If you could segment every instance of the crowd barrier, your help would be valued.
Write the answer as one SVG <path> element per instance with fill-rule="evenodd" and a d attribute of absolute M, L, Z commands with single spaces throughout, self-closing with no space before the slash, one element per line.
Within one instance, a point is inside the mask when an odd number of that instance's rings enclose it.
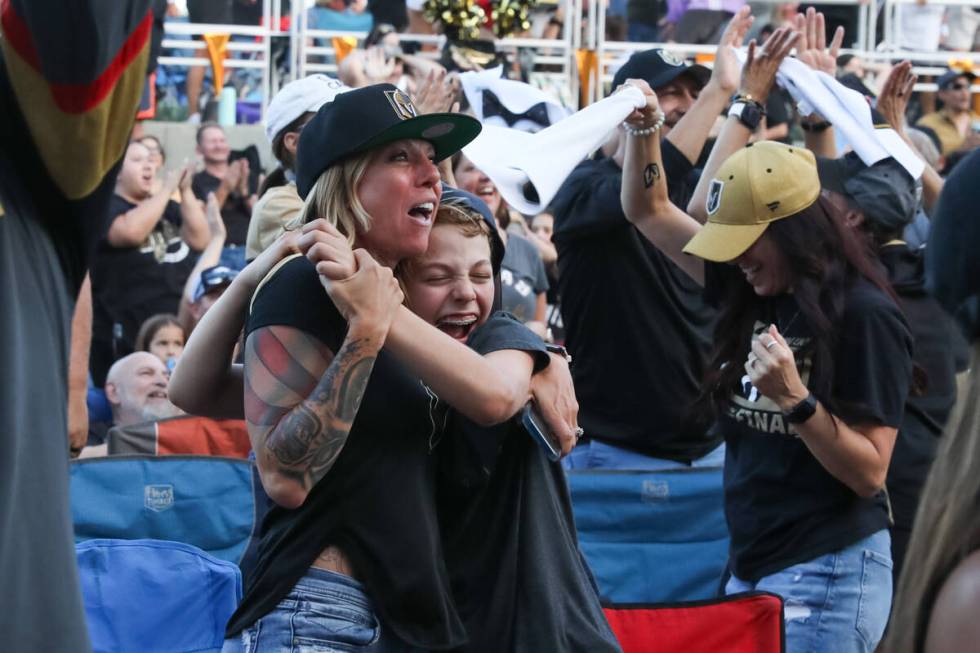
<path fill-rule="evenodd" d="M 336 74 L 337 64 L 332 42 L 335 37 L 363 39 L 364 33 L 309 29 L 302 1 L 293 2 L 290 15 L 283 15 L 281 0 L 263 0 L 263 18 L 260 26 L 191 24 L 167 20 L 160 65 L 183 67 L 209 65 L 201 38 L 205 33 L 225 33 L 231 35 L 225 66 L 231 69 L 255 70 L 261 81 L 261 115 L 263 119 L 269 98 L 287 81 L 316 72 Z M 563 37 L 558 39 L 507 38 L 497 40 L 497 50 L 520 53 L 520 61 L 530 66 L 531 83 L 554 92 L 565 104 L 576 109 L 601 97 L 616 65 L 633 51 L 661 46 L 681 56 L 712 55 L 715 46 L 672 43 L 618 42 L 605 39 L 606 14 L 602 0 L 562 0 L 567 21 Z M 900 50 L 896 47 L 896 10 L 920 0 L 822 0 L 821 4 L 853 5 L 858 11 L 858 33 L 852 42 L 855 48 L 846 50 L 871 61 L 892 62 L 909 59 L 916 63 L 914 70 L 921 77 L 930 78 L 942 73 L 950 59 L 970 61 L 980 71 L 980 52 L 936 52 Z M 420 56 L 437 58 L 445 41 L 441 35 L 399 34 L 400 41 L 420 45 Z M 274 42 L 288 43 L 288 54 L 284 68 L 272 65 Z M 584 62 L 590 69 L 587 92 L 580 95 L 581 78 L 578 67 Z M 980 0 L 944 0 L 943 5 L 980 8 Z M 915 86 L 917 91 L 935 91 L 935 82 L 925 79 Z M 883 21 L 883 40 L 876 41 L 879 21 Z M 776 0 L 761 0 L 760 4 L 776 4 Z M 980 83 L 972 90 L 980 94 Z"/>

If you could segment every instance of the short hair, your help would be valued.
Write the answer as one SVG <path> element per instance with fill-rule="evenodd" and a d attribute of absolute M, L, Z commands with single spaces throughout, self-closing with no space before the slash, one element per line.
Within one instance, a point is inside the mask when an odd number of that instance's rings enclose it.
<path fill-rule="evenodd" d="M 207 130 L 211 128 L 216 128 L 220 130 L 224 133 L 224 129 L 219 123 L 212 121 L 208 121 L 202 123 L 197 129 L 195 138 L 198 146 L 200 146 L 202 141 L 203 133 Z"/>
<path fill-rule="evenodd" d="M 166 156 L 165 150 L 159 138 L 154 135 L 150 134 L 145 134 L 137 140 L 141 143 L 146 140 L 151 140 L 156 143 L 157 148 L 161 156 L 161 157 L 165 162 Z"/>
<path fill-rule="evenodd" d="M 331 166 L 321 174 L 314 184 L 307 197 L 303 208 L 301 223 L 305 224 L 321 217 L 325 219 L 347 237 L 349 243 L 353 244 L 357 232 L 366 232 L 370 229 L 372 220 L 357 195 L 357 188 L 372 158 L 379 150 L 354 154 Z"/>

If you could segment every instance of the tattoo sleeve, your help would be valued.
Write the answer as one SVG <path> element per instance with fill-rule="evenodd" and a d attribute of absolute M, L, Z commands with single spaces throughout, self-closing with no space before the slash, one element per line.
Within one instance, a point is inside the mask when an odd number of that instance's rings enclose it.
<path fill-rule="evenodd" d="M 293 329 L 272 327 L 256 330 L 246 342 L 246 417 L 256 453 L 285 477 L 294 480 L 307 492 L 328 472 L 342 451 L 359 408 L 376 359 L 376 348 L 363 340 L 347 339 L 335 355 L 312 337 Z"/>

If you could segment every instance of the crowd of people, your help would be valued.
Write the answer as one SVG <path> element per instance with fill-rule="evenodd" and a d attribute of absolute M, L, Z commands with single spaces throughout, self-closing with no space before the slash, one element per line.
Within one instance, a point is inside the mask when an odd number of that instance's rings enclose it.
<path fill-rule="evenodd" d="M 719 596 L 764 589 L 783 598 L 787 651 L 953 651 L 975 646 L 980 544 L 971 518 L 978 505 L 975 342 L 980 331 L 974 256 L 980 125 L 971 69 L 953 66 L 936 78 L 936 95 L 916 93 L 911 61 L 881 69 L 839 52 L 849 25 L 814 10 L 778 7 L 767 21 L 743 4 L 669 3 L 653 13 L 633 2 L 610 3 L 609 14 L 627 16 L 630 37 L 718 44 L 710 67 L 688 63 L 662 48 L 639 51 L 619 65 L 607 94 L 628 94 L 636 107 L 532 215 L 506 201 L 507 183 L 466 147 L 480 135 L 485 114 L 466 92 L 460 53 L 435 61 L 400 51 L 396 31 L 423 18 L 410 1 L 394 25 L 364 18 L 386 3 L 317 2 L 311 13 L 324 29 L 370 29 L 368 40 L 332 77 L 320 74 L 290 81 L 270 99 L 263 127 L 275 164 L 264 170 L 256 147 L 232 151 L 224 127 L 196 117 L 196 159 L 167 167 L 166 142 L 133 121 L 142 81 L 152 67 L 150 25 L 163 4 L 133 0 L 112 13 L 92 2 L 85 14 L 109 30 L 60 41 L 36 20 L 43 6 L 4 4 L 0 104 L 0 299 L 12 309 L 0 323 L 7 365 L 0 386 L 7 456 L 0 465 L 0 515 L 25 533 L 0 545 L 0 576 L 24 602 L 0 618 L 0 638 L 14 650 L 88 650 L 66 509 L 68 456 L 105 457 L 108 430 L 187 415 L 245 421 L 262 489 L 273 504 L 255 533 L 254 555 L 242 569 L 245 596 L 225 628 L 225 651 L 274 651 L 306 646 L 371 651 L 620 651 L 578 540 L 566 474 L 584 470 L 664 471 L 696 467 L 723 468 L 724 513 L 732 542 Z M 795 102 L 781 65 L 790 61 L 861 96 L 871 112 L 865 135 L 888 131 L 874 162 L 827 118 Z M 62 70 L 72 53 L 99 53 L 71 88 L 87 100 L 65 100 Z M 189 3 L 190 12 L 253 9 L 255 2 Z M 120 68 L 108 83 L 97 60 L 119 52 Z M 64 626 L 56 636 L 44 631 L 42 605 Z"/>

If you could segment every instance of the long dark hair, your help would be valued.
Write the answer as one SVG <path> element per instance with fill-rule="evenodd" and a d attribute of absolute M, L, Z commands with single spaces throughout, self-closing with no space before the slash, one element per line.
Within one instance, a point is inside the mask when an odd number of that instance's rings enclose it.
<path fill-rule="evenodd" d="M 808 385 L 812 393 L 834 413 L 839 408 L 832 395 L 835 363 L 833 354 L 839 341 L 839 328 L 844 314 L 846 293 L 850 286 L 863 277 L 899 304 L 881 268 L 871 257 L 861 238 L 845 225 L 843 216 L 827 197 L 821 196 L 812 205 L 798 213 L 770 224 L 763 237 L 771 238 L 785 258 L 790 270 L 793 294 L 799 309 L 799 318 L 807 323 L 812 336 L 811 342 L 813 371 Z M 720 314 L 715 331 L 715 345 L 696 412 L 712 418 L 728 398 L 744 374 L 743 364 L 748 356 L 754 325 L 765 305 L 766 298 L 758 296 L 741 274 L 726 275 Z"/>

